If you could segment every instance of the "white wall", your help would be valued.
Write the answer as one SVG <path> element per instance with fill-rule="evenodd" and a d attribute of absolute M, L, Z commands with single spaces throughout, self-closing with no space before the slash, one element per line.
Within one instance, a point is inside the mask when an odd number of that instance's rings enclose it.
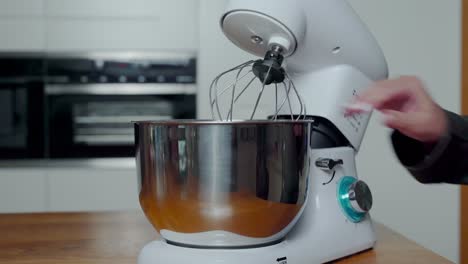
<path fill-rule="evenodd" d="M 199 94 L 197 104 L 197 114 L 199 118 L 211 118 L 211 112 L 208 98 L 209 94 L 209 87 L 213 79 L 219 74 L 224 71 L 249 60 L 259 59 L 242 51 L 231 43 L 223 34 L 220 28 L 220 16 L 223 12 L 226 0 L 200 0 L 200 33 L 198 74 Z M 259 81 L 253 83 L 247 91 L 243 95 L 236 106 L 234 118 L 241 119 L 250 118 L 253 102 L 256 99 L 261 86 Z M 273 92 L 271 89 L 263 94 L 260 105 L 255 118 L 264 118 L 270 113 L 274 106 Z M 230 76 L 227 80 L 231 80 L 235 76 Z M 226 104 L 221 108 L 226 110 Z"/>
<path fill-rule="evenodd" d="M 442 1 L 438 0 L 349 0 L 374 33 L 379 41 L 388 59 L 391 76 L 406 74 L 414 74 L 420 76 L 425 82 L 431 94 L 443 107 L 456 112 L 460 109 L 460 94 L 461 26 L 461 0 Z M 389 142 L 388 131 L 380 125 L 379 115 L 374 115 L 358 157 L 358 167 L 361 177 L 367 181 L 373 190 L 375 201 L 373 212 L 374 219 L 383 223 L 422 245 L 455 262 L 458 261 L 459 245 L 459 187 L 447 185 L 428 186 L 417 183 L 398 163 Z"/>
<path fill-rule="evenodd" d="M 220 72 L 251 58 L 248 54 L 240 51 L 230 42 L 226 39 L 220 29 L 219 18 L 224 8 L 226 0 L 200 0 L 200 35 L 198 67 L 198 74 L 199 94 L 197 98 L 197 112 L 198 118 L 211 118 L 209 102 L 208 98 L 209 94 L 209 86 L 212 81 Z"/>
<path fill-rule="evenodd" d="M 404 74 L 416 74 L 423 78 L 433 96 L 442 106 L 455 112 L 459 112 L 460 84 L 460 0 L 441 1 L 437 0 L 349 0 L 376 36 L 386 54 L 392 77 Z M 378 116 L 374 115 L 358 157 L 358 167 L 361 177 L 368 182 L 373 191 L 375 202 L 372 214 L 374 218 L 422 245 L 455 262 L 458 260 L 459 228 L 459 187 L 446 185 L 428 186 L 417 183 L 397 161 L 389 142 L 388 131 L 380 125 Z M 201 22 L 199 80 L 201 91 L 198 113 L 199 118 L 209 118 L 208 89 L 211 80 L 224 69 L 252 58 L 236 48 L 224 38 L 219 28 L 219 16 L 223 9 L 224 1 L 212 0 L 201 0 Z"/>

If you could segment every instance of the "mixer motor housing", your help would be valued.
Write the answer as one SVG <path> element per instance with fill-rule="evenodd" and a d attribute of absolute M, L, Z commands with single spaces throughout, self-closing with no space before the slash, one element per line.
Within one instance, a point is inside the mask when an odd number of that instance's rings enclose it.
<path fill-rule="evenodd" d="M 275 82 L 266 72 L 265 54 L 277 50 L 282 58 L 278 65 L 271 61 L 279 74 L 282 68 L 287 79 L 293 81 L 303 101 L 298 104 L 291 104 L 290 109 L 281 110 L 280 115 L 288 116 L 294 114 L 301 115 L 303 105 L 307 106 L 307 114 L 312 119 L 324 119 L 332 132 L 345 139 L 346 143 L 322 148 L 310 147 L 310 152 L 307 199 L 300 217 L 283 240 L 275 244 L 237 248 L 219 248 L 215 249 L 176 245 L 160 240 L 149 243 L 140 253 L 138 264 L 169 263 L 179 264 L 198 263 L 217 263 L 300 264 L 328 262 L 372 248 L 376 241 L 373 225 L 368 213 L 372 200 L 369 189 L 357 176 L 355 156 L 361 144 L 371 113 L 345 117 L 344 106 L 371 83 L 388 77 L 388 70 L 385 58 L 377 42 L 346 0 L 230 0 L 221 20 L 221 27 L 226 36 L 238 47 L 260 58 L 255 75 L 264 83 Z M 287 97 L 286 93 L 279 96 Z"/>

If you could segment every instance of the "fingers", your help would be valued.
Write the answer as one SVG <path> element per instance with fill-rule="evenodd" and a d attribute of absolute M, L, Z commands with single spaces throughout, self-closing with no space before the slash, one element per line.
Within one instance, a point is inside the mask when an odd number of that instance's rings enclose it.
<path fill-rule="evenodd" d="M 386 106 L 384 105 L 395 105 L 398 103 L 394 101 L 404 100 L 409 97 L 412 91 L 408 86 L 405 79 L 399 78 L 400 79 L 387 80 L 374 83 L 371 87 L 357 97 L 357 101 L 363 102 L 371 105 L 375 108 L 380 110 Z"/>
<path fill-rule="evenodd" d="M 390 128 L 394 129 L 399 130 L 402 132 L 406 132 L 404 131 L 413 124 L 414 124 L 414 120 L 410 120 L 412 119 L 410 115 L 394 110 L 386 110 L 382 112 L 383 114 L 383 120 L 384 124 Z"/>
<path fill-rule="evenodd" d="M 367 113 L 371 112 L 374 108 L 381 109 L 382 105 L 387 102 L 392 100 L 399 91 L 395 91 L 395 89 L 388 89 L 386 82 L 377 82 L 370 87 L 362 93 L 355 97 L 353 101 L 348 104 L 344 106 L 345 110 L 345 115 L 350 115 L 362 113 Z"/>
<path fill-rule="evenodd" d="M 372 111 L 373 110 L 373 106 L 369 104 L 357 101 L 355 102 L 354 102 L 345 106 L 345 116 L 349 116 L 354 114 L 363 113 L 368 113 Z"/>
<path fill-rule="evenodd" d="M 396 79 L 381 81 L 374 84 L 364 92 L 358 95 L 351 105 L 347 106 L 345 113 L 350 114 L 365 112 L 370 112 L 372 108 L 380 111 L 383 115 L 383 123 L 388 127 L 399 131 L 407 136 L 423 142 L 432 142 L 436 141 L 444 134 L 447 129 L 445 112 L 437 105 L 426 91 L 422 82 L 417 77 L 401 77 Z"/>
<path fill-rule="evenodd" d="M 420 113 L 412 113 L 410 114 L 392 110 L 388 110 L 384 112 L 383 119 L 384 124 L 388 127 L 397 130 L 401 133 L 407 136 L 422 142 L 436 142 L 445 132 L 444 128 L 442 123 L 433 118 L 427 118 L 427 115 Z"/>
<path fill-rule="evenodd" d="M 353 102 L 345 107 L 345 114 L 348 115 L 365 112 L 369 112 L 374 108 L 381 111 L 388 109 L 389 110 L 402 110 L 401 107 L 405 105 L 405 103 L 419 93 L 424 92 L 421 81 L 418 78 L 409 76 L 405 76 L 395 79 L 387 80 L 376 82 L 365 91 L 357 96 Z"/>

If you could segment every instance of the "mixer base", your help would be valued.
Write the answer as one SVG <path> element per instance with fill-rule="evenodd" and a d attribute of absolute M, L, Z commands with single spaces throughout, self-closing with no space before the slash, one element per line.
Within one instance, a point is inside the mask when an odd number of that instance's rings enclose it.
<path fill-rule="evenodd" d="M 138 257 L 138 264 L 177 264 L 210 263 L 237 264 L 241 263 L 254 264 L 299 264 L 322 263 L 334 260 L 372 248 L 374 243 L 365 244 L 358 248 L 352 245 L 343 255 L 343 251 L 330 248 L 315 247 L 311 245 L 307 252 L 300 252 L 294 249 L 293 243 L 284 242 L 271 246 L 248 249 L 199 249 L 182 247 L 169 244 L 162 240 L 156 240 L 145 246 Z"/>

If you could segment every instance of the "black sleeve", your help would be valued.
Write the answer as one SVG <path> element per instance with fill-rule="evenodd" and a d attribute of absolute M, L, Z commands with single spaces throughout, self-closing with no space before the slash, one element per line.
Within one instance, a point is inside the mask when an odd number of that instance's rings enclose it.
<path fill-rule="evenodd" d="M 418 181 L 422 183 L 443 183 L 468 184 L 468 117 L 462 117 L 453 113 L 446 111 L 449 123 L 448 131 L 431 150 L 428 150 L 424 143 L 415 140 L 404 135 L 397 131 L 393 132 L 391 137 L 393 146 L 396 154 L 399 160 Z"/>

